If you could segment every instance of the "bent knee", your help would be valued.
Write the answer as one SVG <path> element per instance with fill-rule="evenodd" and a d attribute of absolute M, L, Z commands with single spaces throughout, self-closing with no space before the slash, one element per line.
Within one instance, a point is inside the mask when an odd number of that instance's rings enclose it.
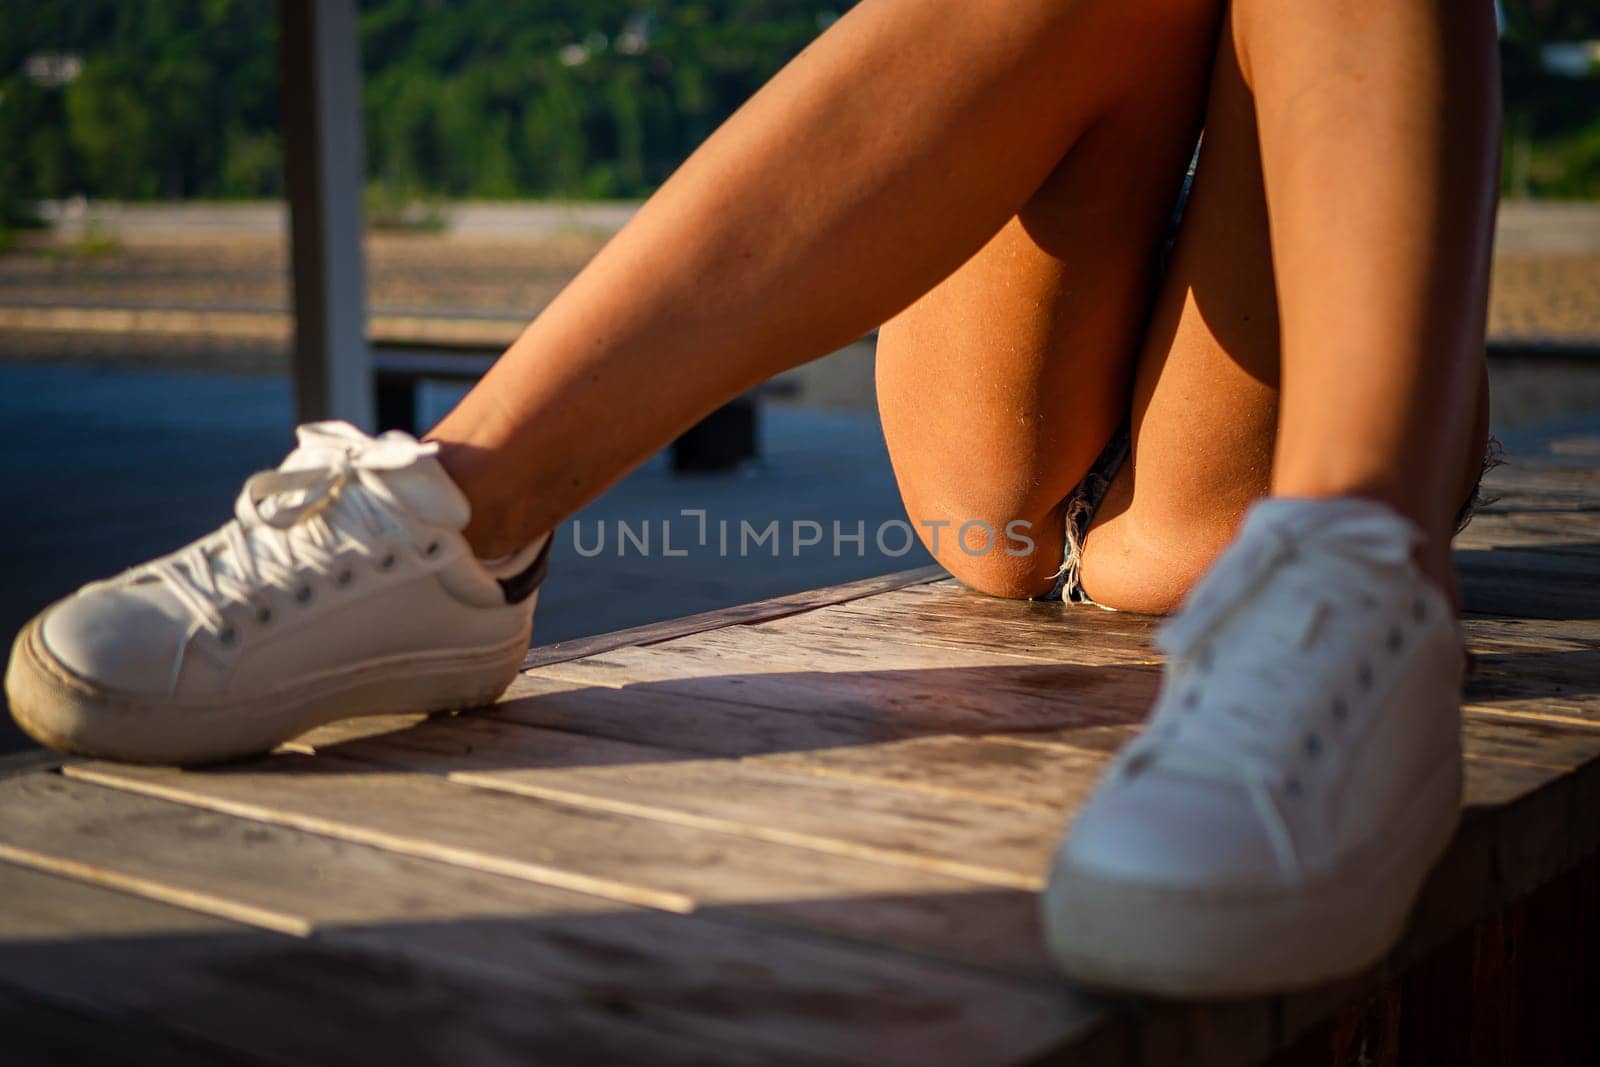
<path fill-rule="evenodd" d="M 1079 574 L 1084 593 L 1097 604 L 1120 611 L 1166 615 L 1178 610 L 1190 591 L 1234 537 L 1243 514 L 1242 510 L 1163 521 L 1127 511 L 1107 516 L 1093 524 L 1085 540 Z"/>
<path fill-rule="evenodd" d="M 1064 505 L 1042 513 L 1022 514 L 996 507 L 964 511 L 950 508 L 910 508 L 911 521 L 924 545 L 940 565 L 965 586 L 992 596 L 1024 600 L 1049 592 L 1061 567 L 1064 539 Z"/>

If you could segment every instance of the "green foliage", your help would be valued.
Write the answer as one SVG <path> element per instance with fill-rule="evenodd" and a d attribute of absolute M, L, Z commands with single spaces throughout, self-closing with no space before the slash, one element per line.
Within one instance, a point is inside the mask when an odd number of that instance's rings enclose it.
<path fill-rule="evenodd" d="M 1528 174 L 1529 186 L 1544 196 L 1568 199 L 1600 199 L 1600 123 L 1570 138 L 1544 141 L 1533 148 L 1529 161 Z"/>
<path fill-rule="evenodd" d="M 1506 140 L 1502 185 L 1506 194 L 1559 198 L 1600 197 L 1600 71 L 1592 71 L 1587 78 L 1566 77 L 1545 69 L 1540 54 L 1545 45 L 1600 39 L 1600 7 L 1589 0 L 1505 0 L 1506 30 L 1502 45 Z"/>
<path fill-rule="evenodd" d="M 364 193 L 364 212 L 366 225 L 374 230 L 407 232 L 436 232 L 444 230 L 448 224 L 445 208 L 438 198 L 378 182 L 368 183 Z"/>
<path fill-rule="evenodd" d="M 725 0 L 689 4 L 650 0 L 554 0 L 516 5 L 470 0 L 443 7 L 427 0 L 372 0 L 363 6 L 362 25 L 369 171 L 389 187 L 423 189 L 446 196 L 494 197 L 531 194 L 576 197 L 637 196 L 648 193 L 720 122 L 809 40 L 838 4 L 788 0 Z"/>
<path fill-rule="evenodd" d="M 133 198 L 272 194 L 278 179 L 262 180 L 262 138 L 275 138 L 277 104 L 275 25 L 271 0 L 26 0 L 0 0 L 0 153 L 15 195 L 33 198 L 80 194 Z M 25 60 L 49 52 L 76 55 L 83 59 L 82 71 L 66 85 L 41 84 L 27 75 Z"/>
<path fill-rule="evenodd" d="M 376 186 L 368 208 L 402 226 L 425 224 L 438 197 L 634 197 L 648 194 L 729 114 L 854 0 L 363 0 L 360 15 L 368 173 Z M 0 209 L 45 197 L 272 197 L 282 193 L 275 0 L 0 0 Z M 1600 196 L 1600 76 L 1571 80 L 1544 71 L 1538 56 L 1544 44 L 1600 38 L 1600 8 L 1590 0 L 1505 0 L 1508 31 L 1502 51 L 1507 95 L 1507 189 L 1549 196 Z M 24 61 L 43 52 L 81 55 L 84 67 L 68 85 L 41 84 L 27 76 Z"/>
<path fill-rule="evenodd" d="M 219 178 L 221 195 L 228 197 L 265 198 L 276 196 L 281 192 L 281 154 L 277 133 L 269 131 L 250 132 L 235 125 L 226 134 Z"/>
<path fill-rule="evenodd" d="M 397 225 L 417 226 L 431 197 L 583 196 L 643 196 L 670 173 L 699 141 L 813 36 L 833 11 L 852 2 L 788 0 L 531 0 L 510 5 L 499 0 L 367 0 L 360 11 L 369 174 L 377 184 L 368 205 Z M 65 197 L 268 197 L 280 194 L 275 0 L 0 0 L 0 196 L 22 199 Z M 24 74 L 24 60 L 41 52 L 81 55 L 82 73 L 66 86 L 38 85 Z"/>

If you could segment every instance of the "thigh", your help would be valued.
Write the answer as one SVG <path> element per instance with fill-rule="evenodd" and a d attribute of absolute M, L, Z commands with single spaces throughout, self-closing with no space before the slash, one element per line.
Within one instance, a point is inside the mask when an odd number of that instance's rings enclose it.
<path fill-rule="evenodd" d="M 1131 402 L 1132 455 L 1113 481 L 1089 529 L 1080 570 L 1084 591 L 1098 603 L 1126 610 L 1164 612 L 1172 609 L 1231 537 L 1245 508 L 1268 489 L 1276 429 L 1279 363 L 1277 309 L 1253 106 L 1225 33 L 1214 68 L 1196 177 L 1136 363 Z"/>
<path fill-rule="evenodd" d="M 930 551 L 959 579 L 996 596 L 1030 596 L 1048 590 L 1061 563 L 1065 501 L 1127 412 L 1133 364 L 1151 301 L 1157 259 L 1176 194 L 1199 128 L 1216 21 L 1208 16 L 1177 27 L 1144 58 L 1155 72 L 1073 145 L 1025 208 L 969 261 L 881 330 L 878 347 L 878 398 L 890 454 L 908 513 Z M 1022 522 L 1030 546 L 1005 536 L 1006 525 Z"/>
<path fill-rule="evenodd" d="M 1139 351 L 1131 394 L 1131 456 L 1113 481 L 1088 531 L 1079 573 L 1084 592 L 1099 604 L 1124 610 L 1164 613 L 1175 609 L 1189 589 L 1232 538 L 1247 507 L 1269 491 L 1277 432 L 1280 365 L 1279 320 L 1254 107 L 1228 33 L 1218 43 L 1196 177 L 1169 263 Z M 1471 502 L 1482 466 L 1488 431 L 1487 380 L 1480 386 L 1476 430 L 1470 453 L 1463 456 L 1455 499 Z"/>

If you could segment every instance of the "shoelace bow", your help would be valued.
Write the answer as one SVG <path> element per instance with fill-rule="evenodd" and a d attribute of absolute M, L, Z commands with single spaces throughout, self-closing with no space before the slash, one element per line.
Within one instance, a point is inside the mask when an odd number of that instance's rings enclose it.
<path fill-rule="evenodd" d="M 231 603 L 250 607 L 265 619 L 270 609 L 261 594 L 269 587 L 299 595 L 303 574 L 333 575 L 343 553 L 377 560 L 394 538 L 415 543 L 415 531 L 406 518 L 406 508 L 379 475 L 404 468 L 437 449 L 400 436 L 370 439 L 342 423 L 318 423 L 297 429 L 298 447 L 279 469 L 260 472 L 248 478 L 235 502 L 235 518 L 215 533 L 173 555 L 153 562 L 147 567 L 191 613 L 201 628 L 220 638 L 231 632 L 223 609 Z"/>

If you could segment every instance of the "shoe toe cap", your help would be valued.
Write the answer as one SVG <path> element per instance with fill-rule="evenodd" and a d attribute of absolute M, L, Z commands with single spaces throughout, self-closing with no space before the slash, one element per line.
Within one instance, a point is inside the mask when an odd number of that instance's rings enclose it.
<path fill-rule="evenodd" d="M 46 651 L 67 670 L 94 685 L 133 695 L 169 695 L 188 629 L 159 596 L 135 587 L 101 587 L 89 587 L 49 609 L 40 622 L 40 638 Z"/>
<path fill-rule="evenodd" d="M 1241 789 L 1205 780 L 1169 775 L 1141 775 L 1129 780 L 1108 783 L 1093 795 L 1065 839 L 1057 859 L 1056 879 L 1079 875 L 1103 881 L 1178 891 L 1194 889 L 1219 890 L 1258 888 L 1276 883 L 1282 877 L 1272 842 L 1247 792 Z"/>

